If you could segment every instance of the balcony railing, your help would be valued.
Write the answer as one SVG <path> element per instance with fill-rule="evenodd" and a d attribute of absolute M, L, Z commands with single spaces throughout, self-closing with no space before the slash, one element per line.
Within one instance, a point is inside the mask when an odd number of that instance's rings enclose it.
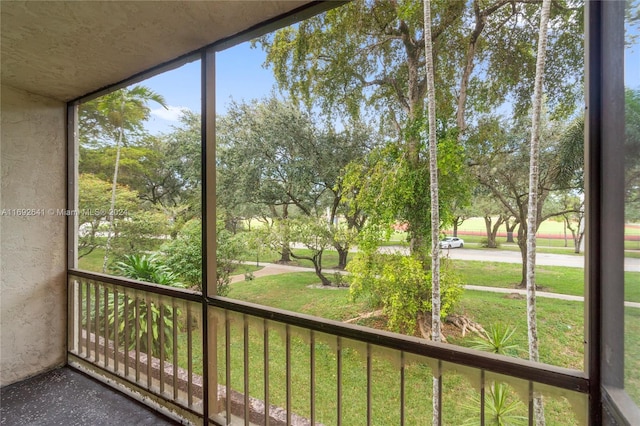
<path fill-rule="evenodd" d="M 193 423 L 203 423 L 205 387 L 209 386 L 208 418 L 214 424 L 307 425 L 414 425 L 431 424 L 433 394 L 438 396 L 441 424 L 485 424 L 496 415 L 496 405 L 502 397 L 514 409 L 507 414 L 526 424 L 533 424 L 533 396 L 543 395 L 547 411 L 561 414 L 564 424 L 586 424 L 589 383 L 583 372 L 448 345 L 222 298 L 207 299 L 208 335 L 203 339 L 203 298 L 201 294 L 72 270 L 69 276 L 69 350 L 71 363 L 86 370 L 94 370 Z M 203 345 L 206 341 L 209 349 L 209 380 L 203 380 Z M 440 379 L 434 388 L 433 377 Z"/>

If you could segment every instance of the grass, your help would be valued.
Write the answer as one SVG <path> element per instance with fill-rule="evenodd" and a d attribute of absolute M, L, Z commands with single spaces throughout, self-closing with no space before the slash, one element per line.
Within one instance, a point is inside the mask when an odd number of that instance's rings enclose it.
<path fill-rule="evenodd" d="M 102 272 L 103 261 L 104 255 L 104 248 L 96 248 L 90 253 L 82 258 L 78 259 L 78 268 L 83 270 L 99 272 Z"/>
<path fill-rule="evenodd" d="M 521 281 L 521 265 L 512 263 L 473 261 L 452 260 L 456 270 L 461 273 L 463 280 L 466 284 L 505 288 L 514 288 Z M 553 266 L 537 266 L 536 271 L 536 281 L 541 291 L 580 296 L 584 296 L 584 270 L 580 268 Z M 625 301 L 640 302 L 640 272 L 625 272 Z"/>
<path fill-rule="evenodd" d="M 292 311 L 300 312 L 335 320 L 342 321 L 355 317 L 365 309 L 364 304 L 351 302 L 348 289 L 324 289 L 308 288 L 309 285 L 314 285 L 319 283 L 317 276 L 313 273 L 301 272 L 295 273 L 261 277 L 251 281 L 244 281 L 231 285 L 228 297 Z"/>
<path fill-rule="evenodd" d="M 504 288 L 514 288 L 521 281 L 521 265 L 513 263 L 474 261 L 453 260 L 455 267 L 462 275 L 463 281 L 468 284 Z M 536 279 L 541 291 L 579 296 L 584 296 L 584 270 L 580 268 L 553 266 L 538 266 Z M 640 272 L 625 272 L 625 300 L 640 303 Z M 79 268 L 92 271 L 101 271 L 104 252 L 100 248 L 79 260 Z M 324 256 L 323 265 L 328 268 L 336 266 L 338 261 L 337 252 L 333 251 L 327 251 Z M 241 264 L 233 274 L 241 274 L 262 269 L 252 264 Z M 272 262 L 278 259 L 278 254 L 274 252 L 265 255 L 261 262 L 267 261 Z M 293 263 L 302 266 L 309 267 L 313 266 L 310 261 L 302 260 Z M 295 252 L 304 255 L 308 255 L 310 250 L 296 248 Z M 252 261 L 256 259 L 248 258 L 244 260 Z"/>
<path fill-rule="evenodd" d="M 251 282 L 232 286 L 229 297 L 337 320 L 344 320 L 367 310 L 363 304 L 351 301 L 346 290 L 309 289 L 308 284 L 318 283 L 314 273 L 297 273 L 259 278 Z M 544 299 L 540 299 L 538 305 L 541 346 L 541 361 L 571 368 L 581 369 L 583 364 L 583 303 Z M 517 330 L 514 340 L 521 348 L 517 355 L 526 358 L 526 304 L 524 300 L 510 299 L 498 294 L 466 291 L 457 311 L 486 325 L 509 318 Z M 350 403 L 343 406 L 343 417 L 345 424 L 361 424 L 366 410 L 366 393 L 365 354 L 360 345 L 343 342 L 343 398 Z M 382 350 L 374 363 L 373 413 L 375 424 L 388 425 L 398 424 L 399 388 L 399 372 L 397 359 Z M 335 409 L 336 343 L 333 337 L 325 336 L 316 343 L 316 379 L 318 420 L 326 424 L 336 424 Z M 423 358 L 405 369 L 407 416 L 408 424 L 429 424 L 430 409 L 431 381 L 431 371 L 428 363 Z M 294 412 L 304 416 L 309 416 L 309 363 L 308 332 L 297 330 L 291 340 L 293 397 L 292 405 Z M 475 412 L 470 406 L 475 391 L 468 377 L 449 370 L 443 379 L 445 424 L 460 424 L 474 416 Z M 270 398 L 274 405 L 285 406 L 284 329 L 274 324 L 269 336 L 270 384 Z M 250 323 L 251 329 L 249 347 L 250 394 L 260 399 L 264 398 L 262 361 L 263 353 L 261 323 Z M 231 331 L 231 382 L 234 389 L 243 392 L 244 352 L 242 326 L 243 322 L 238 317 L 233 323 Z M 548 424 L 578 424 L 577 420 L 568 418 L 569 406 L 563 398 L 550 396 L 546 400 Z M 474 337 L 452 336 L 449 342 L 469 347 Z M 219 364 L 225 366 L 224 353 L 219 353 Z"/>
<path fill-rule="evenodd" d="M 625 328 L 624 332 L 625 338 L 625 357 L 624 361 L 625 365 L 625 380 L 624 387 L 635 402 L 640 407 L 640 309 L 628 307 L 625 310 Z"/>

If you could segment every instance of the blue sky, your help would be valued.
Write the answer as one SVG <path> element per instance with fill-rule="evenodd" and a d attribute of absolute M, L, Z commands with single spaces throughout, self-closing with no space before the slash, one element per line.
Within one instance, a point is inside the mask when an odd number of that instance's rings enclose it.
<path fill-rule="evenodd" d="M 217 54 L 216 63 L 216 107 L 219 114 L 226 112 L 231 99 L 238 101 L 263 98 L 275 90 L 275 82 L 271 70 L 262 67 L 266 54 L 259 48 L 252 49 L 248 42 L 231 48 Z M 152 117 L 146 127 L 153 133 L 166 132 L 171 131 L 171 125 L 177 125 L 182 108 L 187 108 L 196 112 L 200 112 L 200 62 L 198 61 L 147 80 L 142 83 L 164 96 L 169 107 L 167 110 L 153 106 Z M 640 43 L 626 50 L 625 75 L 626 86 L 635 89 L 640 89 Z"/>
<path fill-rule="evenodd" d="M 231 100 L 239 101 L 263 98 L 271 93 L 275 86 L 275 82 L 271 70 L 261 67 L 265 59 L 265 53 L 259 48 L 252 49 L 249 43 L 242 44 L 218 53 L 216 59 L 216 107 L 219 114 L 225 112 Z M 170 126 L 176 124 L 182 108 L 187 108 L 198 113 L 201 109 L 200 84 L 201 66 L 200 61 L 195 61 L 180 68 L 149 79 L 142 83 L 164 96 L 169 106 L 169 110 L 153 107 L 151 119 L 147 126 L 151 132 L 166 131 L 170 130 Z"/>

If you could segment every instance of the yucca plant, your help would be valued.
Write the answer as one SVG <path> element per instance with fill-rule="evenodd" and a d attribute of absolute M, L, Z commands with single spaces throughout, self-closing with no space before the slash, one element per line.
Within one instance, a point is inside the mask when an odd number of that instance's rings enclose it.
<path fill-rule="evenodd" d="M 483 330 L 480 338 L 475 339 L 471 348 L 493 353 L 507 355 L 509 352 L 518 350 L 518 345 L 509 343 L 513 336 L 517 328 L 499 323 L 490 326 L 489 331 Z"/>
<path fill-rule="evenodd" d="M 523 426 L 527 424 L 527 417 L 517 414 L 518 410 L 523 407 L 522 401 L 511 397 L 512 393 L 510 389 L 505 383 L 494 383 L 489 387 L 485 397 L 485 425 L 492 426 Z M 464 424 L 469 426 L 478 424 L 479 410 L 481 403 L 479 395 L 473 395 L 471 405 L 466 404 L 467 408 L 470 408 L 477 413 L 474 417 L 467 420 Z"/>
<path fill-rule="evenodd" d="M 527 417 L 515 414 L 523 405 L 519 399 L 511 397 L 511 390 L 506 384 L 493 382 L 489 388 L 485 396 L 485 424 L 499 426 L 515 426 L 527 424 Z M 472 348 L 489 352 L 505 355 L 509 352 L 518 350 L 518 345 L 509 343 L 517 329 L 504 324 L 498 323 L 490 326 L 489 331 L 483 330 L 481 338 L 475 339 Z M 472 425 L 477 424 L 481 403 L 480 397 L 477 395 L 472 396 L 472 405 L 465 405 L 476 413 L 474 417 L 466 421 L 464 425 Z"/>

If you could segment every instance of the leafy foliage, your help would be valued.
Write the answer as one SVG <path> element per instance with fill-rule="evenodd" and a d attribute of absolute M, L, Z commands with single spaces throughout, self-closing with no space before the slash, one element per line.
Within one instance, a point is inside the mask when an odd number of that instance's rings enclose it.
<path fill-rule="evenodd" d="M 489 352 L 506 355 L 511 351 L 518 348 L 518 344 L 509 344 L 509 342 L 515 333 L 516 329 L 504 324 L 498 323 L 499 324 L 494 324 L 489 327 L 489 331 L 483 330 L 483 335 L 479 338 L 475 339 L 472 348 Z"/>
<path fill-rule="evenodd" d="M 117 302 L 119 315 L 126 315 L 129 328 L 125 330 L 125 322 L 123 318 L 119 317 L 119 342 L 129 341 L 128 351 L 135 348 L 137 343 L 141 351 L 148 353 L 149 321 L 152 335 L 152 341 L 151 354 L 158 358 L 162 349 L 164 357 L 169 357 L 172 350 L 173 328 L 173 308 L 165 306 L 155 301 L 147 299 L 140 300 L 133 297 L 119 296 Z M 177 280 L 177 276 L 163 263 L 157 255 L 125 255 L 125 260 L 116 263 L 115 268 L 121 275 L 134 279 L 159 284 L 177 287 L 183 286 Z M 115 321 L 115 313 L 114 306 L 116 302 L 114 295 L 110 294 L 109 304 L 110 312 L 108 319 L 112 331 Z M 164 332 L 164 348 L 160 348 L 159 334 Z M 163 329 L 160 329 L 160 316 L 162 316 Z M 134 324 L 138 321 L 138 334 Z M 130 334 L 125 337 L 125 333 Z"/>
<path fill-rule="evenodd" d="M 431 311 L 431 276 L 420 261 L 414 257 L 397 254 L 385 254 L 374 252 L 358 252 L 348 266 L 351 296 L 355 299 L 364 298 L 375 307 L 382 306 L 384 313 L 388 316 L 390 329 L 411 334 L 415 331 L 417 316 Z M 441 317 L 446 318 L 462 295 L 462 282 L 449 261 L 443 259 L 441 270 Z"/>
<path fill-rule="evenodd" d="M 148 341 L 149 333 L 149 321 L 151 324 L 151 356 L 160 357 L 161 351 L 165 359 L 171 357 L 173 346 L 173 327 L 178 325 L 173 322 L 173 308 L 160 304 L 155 301 L 123 295 L 119 296 L 117 301 L 118 323 L 118 340 L 124 344 L 128 342 L 127 350 L 132 350 L 138 345 L 139 351 L 149 353 Z M 115 311 L 116 301 L 113 293 L 109 295 L 109 313 L 108 317 L 110 338 L 114 339 L 114 332 L 116 309 Z M 160 333 L 164 333 L 164 347 L 160 348 Z M 125 320 L 122 315 L 127 316 L 128 329 L 125 328 Z M 136 320 L 138 324 L 138 332 L 136 332 Z M 159 326 L 162 318 L 163 328 Z"/>
<path fill-rule="evenodd" d="M 176 239 L 162 247 L 166 255 L 166 263 L 187 285 L 202 292 L 202 225 L 200 219 L 192 219 L 184 225 L 177 235 Z M 241 240 L 224 228 L 224 217 L 219 217 L 216 223 L 217 235 L 216 265 L 217 293 L 220 297 L 228 294 L 231 273 L 235 270 L 238 258 L 242 250 Z"/>
<path fill-rule="evenodd" d="M 180 278 L 188 287 L 193 288 L 202 289 L 202 252 L 201 248 L 202 238 L 202 226 L 200 220 L 194 219 L 184 224 L 174 240 L 163 245 L 161 249 L 165 253 L 166 259 L 166 263 Z"/>
<path fill-rule="evenodd" d="M 528 418 L 516 413 L 523 408 L 523 403 L 518 399 L 514 398 L 511 390 L 505 383 L 493 383 L 488 389 L 485 399 L 485 424 L 493 426 L 523 426 L 527 425 Z M 472 403 L 467 406 L 473 410 L 478 412 L 481 405 L 480 397 L 475 394 L 472 399 Z M 470 426 L 479 424 L 477 418 L 473 418 L 466 421 L 464 424 Z"/>
<path fill-rule="evenodd" d="M 158 236 L 163 235 L 167 230 L 168 222 L 166 216 L 154 206 L 145 206 L 140 204 L 137 192 L 123 185 L 118 185 L 116 193 L 115 212 L 113 225 L 114 235 L 112 249 L 118 259 L 125 255 L 152 250 L 157 247 Z M 79 236 L 78 241 L 79 251 L 78 258 L 83 257 L 99 247 L 104 247 L 105 239 L 102 235 L 106 230 L 107 223 L 111 206 L 111 196 L 112 184 L 100 179 L 94 175 L 84 173 L 79 176 L 79 199 L 78 208 Z"/>
<path fill-rule="evenodd" d="M 116 262 L 115 269 L 122 275 L 134 279 L 153 283 L 178 287 L 183 285 L 178 282 L 177 275 L 169 267 L 162 262 L 157 254 L 151 255 L 126 255 L 124 261 Z"/>
<path fill-rule="evenodd" d="M 640 89 L 633 90 L 627 89 L 625 95 L 625 153 L 624 157 L 625 175 L 625 189 L 626 193 L 625 216 L 628 221 L 636 221 L 640 220 Z"/>

